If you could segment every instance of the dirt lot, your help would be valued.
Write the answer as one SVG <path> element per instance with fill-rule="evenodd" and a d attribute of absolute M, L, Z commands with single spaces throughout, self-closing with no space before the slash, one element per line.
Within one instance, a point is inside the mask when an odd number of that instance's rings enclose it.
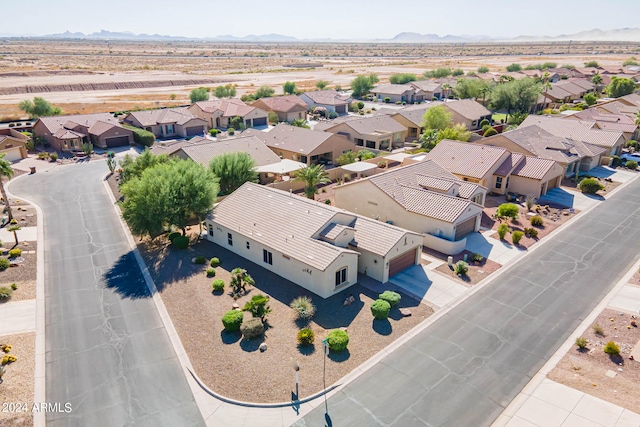
<path fill-rule="evenodd" d="M 6 336 L 0 336 L 0 343 L 11 345 L 12 349 L 9 354 L 16 356 L 17 361 L 6 366 L 6 372 L 3 378 L 4 382 L 0 386 L 0 403 L 13 403 L 12 407 L 7 407 L 8 411 L 0 410 L 0 425 L 4 426 L 19 427 L 33 426 L 32 408 L 34 392 L 35 358 L 35 333 L 25 333 Z M 6 353 L 0 352 L 0 357 Z"/>
<path fill-rule="evenodd" d="M 598 317 L 592 326 L 597 324 L 603 327 L 604 336 L 597 336 L 591 326 L 582 336 L 588 340 L 588 345 L 586 351 L 580 351 L 577 347 L 573 347 L 554 369 L 549 373 L 548 378 L 561 383 L 640 414 L 640 396 L 638 392 L 638 385 L 640 381 L 640 361 L 628 359 L 631 349 L 640 339 L 640 327 L 630 327 L 631 315 L 610 309 L 605 309 Z M 610 341 L 614 341 L 620 348 L 620 356 L 610 356 L 603 352 L 604 345 Z M 605 375 L 609 370 L 616 374 L 613 379 Z"/>
<path fill-rule="evenodd" d="M 155 242 L 143 241 L 139 247 L 196 372 L 210 388 L 227 397 L 251 402 L 274 402 L 289 401 L 295 388 L 293 363 L 298 362 L 300 366 L 300 397 L 309 396 L 323 388 L 323 353 L 320 341 L 333 329 L 347 328 L 350 339 L 348 351 L 329 355 L 326 366 L 326 385 L 331 385 L 433 313 L 431 309 L 403 294 L 399 307 L 410 308 L 413 316 L 404 318 L 399 314 L 399 308 L 393 308 L 388 321 L 374 321 L 368 306 L 378 295 L 358 284 L 333 297 L 325 300 L 286 280 L 208 241 L 202 241 L 183 251 L 168 249 L 165 238 L 160 238 Z M 227 288 L 224 294 L 213 294 L 211 286 L 213 279 L 205 276 L 206 267 L 193 264 L 190 259 L 198 255 L 220 258 L 222 265 L 216 269 L 216 277 L 229 282 L 231 268 L 244 267 L 257 283 L 249 293 L 237 301 L 241 308 L 254 294 L 263 293 L 271 296 L 270 305 L 273 311 L 268 317 L 268 326 L 264 340 L 269 347 L 264 353 L 257 348 L 264 339 L 243 340 L 239 334 L 224 333 L 221 321 L 222 314 L 231 309 L 234 301 Z M 309 326 L 315 333 L 315 346 L 308 348 L 298 348 L 295 335 L 304 324 L 295 320 L 293 311 L 287 306 L 294 298 L 303 295 L 311 297 L 317 310 Z M 354 296 L 356 302 L 347 306 L 343 305 L 345 298 L 350 294 Z"/>

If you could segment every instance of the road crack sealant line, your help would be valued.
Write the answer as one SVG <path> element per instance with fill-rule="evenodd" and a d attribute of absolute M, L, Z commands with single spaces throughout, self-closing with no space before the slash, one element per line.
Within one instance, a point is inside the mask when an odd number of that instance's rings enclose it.
<path fill-rule="evenodd" d="M 185 375 L 188 373 L 203 392 L 225 403 L 250 408 L 272 408 L 291 407 L 306 403 L 328 394 L 344 384 L 337 382 L 333 385 L 310 396 L 294 401 L 271 403 L 260 403 L 246 402 L 228 398 L 217 393 L 207 387 L 195 373 L 185 349 L 173 324 L 153 280 L 150 275 L 148 268 L 138 249 L 134 239 L 128 227 L 122 218 L 122 213 L 109 186 L 107 180 L 111 173 L 107 173 L 103 179 L 103 183 L 116 212 L 138 265 L 142 272 L 147 286 L 151 294 L 162 321 L 166 329 L 175 352 L 184 369 Z M 198 404 L 202 416 L 206 421 L 207 415 Z"/>
<path fill-rule="evenodd" d="M 37 244 L 36 251 L 37 255 L 36 268 L 36 320 L 35 325 L 36 329 L 35 348 L 34 391 L 34 403 L 46 403 L 46 347 L 45 332 L 46 328 L 45 319 L 45 303 L 46 297 L 45 293 L 44 280 L 45 253 L 44 252 L 44 217 L 41 207 L 37 204 L 25 198 L 16 196 L 10 192 L 10 184 L 16 180 L 29 176 L 29 174 L 24 174 L 8 181 L 5 185 L 6 196 L 25 201 L 31 204 L 35 208 L 37 217 Z M 32 412 L 34 427 L 44 427 L 46 424 L 46 413 L 43 411 Z"/>

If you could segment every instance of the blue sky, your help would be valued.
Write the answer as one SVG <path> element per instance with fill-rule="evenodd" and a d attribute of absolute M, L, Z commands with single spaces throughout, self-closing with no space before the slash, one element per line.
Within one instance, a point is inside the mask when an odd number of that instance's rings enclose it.
<path fill-rule="evenodd" d="M 0 34 L 27 34 L 42 35 L 67 31 L 89 33 L 102 30 L 203 37 L 230 34 L 238 36 L 275 33 L 302 38 L 326 38 L 359 39 L 390 38 L 403 31 L 444 35 L 484 35 L 500 37 L 511 37 L 521 35 L 551 35 L 566 34 L 595 28 L 608 29 L 640 26 L 640 0 L 501 0 L 497 1 L 475 0 L 355 0 L 225 0 L 31 0 L 27 3 L 9 0 L 0 0 L 3 19 Z"/>

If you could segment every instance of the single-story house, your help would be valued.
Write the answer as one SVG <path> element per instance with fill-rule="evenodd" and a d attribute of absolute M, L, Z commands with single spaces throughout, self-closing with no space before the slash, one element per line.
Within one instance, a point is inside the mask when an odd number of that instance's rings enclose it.
<path fill-rule="evenodd" d="M 317 164 L 334 164 L 341 155 L 349 151 L 354 151 L 358 149 L 355 143 L 346 137 L 341 135 L 293 126 L 281 123 L 266 132 L 256 131 L 245 131 L 259 139 L 280 158 L 294 160 L 308 165 Z"/>
<path fill-rule="evenodd" d="M 487 189 L 477 184 L 461 180 L 431 159 L 422 161 L 341 185 L 335 188 L 335 206 L 384 222 L 396 225 L 421 234 L 423 238 L 423 245 L 447 254 L 455 254 L 463 250 L 466 242 L 465 236 L 479 229 L 482 215 L 482 203 L 486 196 Z"/>
<path fill-rule="evenodd" d="M 96 147 L 109 148 L 134 144 L 133 132 L 121 126 L 111 113 L 98 113 L 96 114 L 42 117 L 37 120 L 33 127 L 33 138 L 41 137 L 57 151 L 65 151 L 82 150 L 82 143 L 91 143 Z"/>
<path fill-rule="evenodd" d="M 174 108 L 170 109 L 161 109 L 131 112 L 124 118 L 124 122 L 128 124 L 148 131 L 154 134 L 155 138 L 171 138 L 180 137 L 185 138 L 205 134 L 207 130 L 207 122 L 204 120 L 195 116 L 186 108 Z"/>
<path fill-rule="evenodd" d="M 431 107 L 445 104 L 440 101 L 431 101 L 415 105 L 409 105 L 399 109 L 381 108 L 374 113 L 374 115 L 387 115 L 389 116 L 403 126 L 407 128 L 407 132 L 406 141 L 414 141 L 419 138 L 423 131 L 422 123 L 425 112 Z"/>
<path fill-rule="evenodd" d="M 402 147 L 407 136 L 407 128 L 396 121 L 387 115 L 376 115 L 368 117 L 350 116 L 336 119 L 332 121 L 320 123 L 314 127 L 319 130 L 345 136 L 358 146 L 378 150 L 386 150 L 391 151 L 393 148 Z"/>
<path fill-rule="evenodd" d="M 28 153 L 26 147 L 26 143 L 30 138 L 15 130 L 7 128 L 8 129 L 0 129 L 0 154 L 4 154 L 4 160 L 11 162 L 17 161 L 27 157 Z"/>
<path fill-rule="evenodd" d="M 392 276 L 411 266 L 420 263 L 422 237 L 418 234 L 360 215 L 355 214 L 287 192 L 250 183 L 246 183 L 219 203 L 205 221 L 207 239 L 304 288 L 324 298 L 340 293 L 358 281 L 358 272 L 384 283 Z"/>
<path fill-rule="evenodd" d="M 443 93 L 442 82 L 431 80 L 420 80 L 418 81 L 410 82 L 407 84 L 415 89 L 417 93 L 423 96 L 425 101 L 437 99 L 439 100 L 443 98 Z"/>
<path fill-rule="evenodd" d="M 306 103 L 309 109 L 316 107 L 324 107 L 329 113 L 334 112 L 341 115 L 347 114 L 348 110 L 348 104 L 352 101 L 351 97 L 342 94 L 334 90 L 317 90 L 319 91 L 305 92 L 299 95 L 299 98 Z"/>
<path fill-rule="evenodd" d="M 272 111 L 276 113 L 280 122 L 290 122 L 299 119 L 306 119 L 306 116 L 308 109 L 307 103 L 295 95 L 285 95 L 287 96 L 282 96 L 263 98 L 254 101 L 251 105 L 255 107 L 268 112 Z"/>
<path fill-rule="evenodd" d="M 595 121 L 573 120 L 563 117 L 559 117 L 536 115 L 530 115 L 518 126 L 522 128 L 533 125 L 537 126 L 556 136 L 580 141 L 604 148 L 606 150 L 604 155 L 609 156 L 619 154 L 626 143 L 623 133 L 619 131 L 606 131 L 598 128 Z"/>
<path fill-rule="evenodd" d="M 480 103 L 472 99 L 466 99 L 462 100 L 456 100 L 443 103 L 442 106 L 444 107 L 452 113 L 452 119 L 454 123 L 461 123 L 465 125 L 468 130 L 476 130 L 481 128 L 480 123 L 485 119 L 491 122 L 492 113 L 484 106 Z"/>
<path fill-rule="evenodd" d="M 250 128 L 268 125 L 268 111 L 253 105 L 248 105 L 239 99 L 232 98 L 226 99 L 196 102 L 196 103 L 188 107 L 189 112 L 195 116 L 206 121 L 208 128 L 221 128 L 225 129 L 230 127 L 230 120 L 235 117 L 241 117 L 246 128 Z"/>
<path fill-rule="evenodd" d="M 553 160 L 539 158 L 511 152 L 504 148 L 485 145 L 447 140 L 442 140 L 437 146 L 423 157 L 427 159 L 431 159 L 464 181 L 477 183 L 495 193 L 502 194 L 509 192 L 514 192 L 538 198 L 552 188 L 560 186 L 564 171 L 563 167 Z M 477 202 L 484 205 L 484 200 Z"/>
<path fill-rule="evenodd" d="M 604 148 L 580 141 L 556 136 L 535 125 L 523 127 L 476 141 L 482 144 L 506 148 L 511 152 L 553 160 L 563 167 L 565 177 L 572 177 L 579 171 L 587 171 L 601 164 L 602 157 L 606 151 Z"/>
<path fill-rule="evenodd" d="M 601 111 L 596 108 L 590 108 L 567 116 L 568 119 L 587 121 L 594 121 L 595 125 L 593 129 L 599 129 L 604 131 L 619 132 L 621 131 L 626 142 L 632 139 L 636 140 L 639 137 L 638 126 L 632 118 L 623 114 L 617 114 Z"/>
<path fill-rule="evenodd" d="M 399 102 L 405 102 L 411 104 L 415 102 L 421 102 L 425 101 L 425 92 L 419 88 L 410 84 L 384 84 L 374 87 L 370 92 L 376 97 L 378 101 L 383 101 L 388 97 L 390 102 L 394 103 Z M 428 100 L 433 99 L 430 96 Z"/>

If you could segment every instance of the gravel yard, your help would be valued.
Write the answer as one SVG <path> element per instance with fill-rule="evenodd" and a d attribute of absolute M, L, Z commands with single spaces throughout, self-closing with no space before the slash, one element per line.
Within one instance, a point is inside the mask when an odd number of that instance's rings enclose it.
<path fill-rule="evenodd" d="M 582 336 L 588 340 L 587 350 L 581 351 L 575 345 L 548 375 L 550 379 L 561 383 L 640 414 L 640 396 L 637 391 L 640 383 L 640 360 L 629 360 L 630 351 L 640 339 L 640 328 L 631 326 L 631 314 L 611 309 L 605 309 L 597 318 L 589 329 L 584 332 Z M 610 356 L 603 351 L 604 344 L 612 340 L 620 347 L 620 356 Z M 605 336 L 600 336 L 595 333 L 593 325 L 601 325 Z M 607 373 L 615 375 L 612 379 Z"/>
<path fill-rule="evenodd" d="M 368 306 L 378 297 L 375 293 L 359 285 L 353 286 L 338 295 L 325 300 L 286 280 L 208 241 L 201 241 L 183 252 L 166 247 L 167 241 L 161 237 L 152 242 L 147 239 L 140 243 L 139 247 L 196 372 L 211 389 L 227 397 L 250 402 L 275 402 L 290 401 L 295 387 L 293 364 L 298 361 L 300 368 L 300 397 L 308 396 L 323 389 L 323 354 L 321 341 L 332 329 L 347 328 L 350 338 L 348 350 L 342 353 L 330 354 L 326 364 L 326 386 L 334 383 L 433 313 L 431 309 L 404 295 L 398 307 L 391 310 L 389 321 L 374 321 Z M 229 283 L 229 271 L 237 267 L 245 268 L 257 284 L 236 302 L 241 306 L 255 294 L 262 293 L 271 296 L 270 305 L 273 311 L 268 317 L 268 326 L 264 339 L 243 340 L 240 335 L 223 332 L 222 315 L 232 308 L 234 301 L 227 286 L 223 294 L 213 294 L 211 284 L 214 278 L 207 278 L 205 273 L 207 266 L 195 265 L 190 260 L 197 255 L 220 258 L 221 266 L 216 269 L 216 278 Z M 289 304 L 293 298 L 304 295 L 311 297 L 316 308 L 316 315 L 308 325 L 315 333 L 315 345 L 307 348 L 297 348 L 296 335 L 303 324 L 296 320 Z M 399 308 L 409 308 L 413 316 L 402 318 Z M 343 305 L 345 298 L 350 294 L 354 296 L 355 302 L 347 306 Z M 263 353 L 257 348 L 263 340 L 269 348 Z M 251 315 L 245 312 L 245 319 Z"/>
<path fill-rule="evenodd" d="M 19 287 L 13 293 L 13 295 L 9 301 L 18 301 L 36 298 L 35 284 L 36 278 L 36 253 L 26 253 L 26 251 L 21 254 L 24 262 L 16 266 L 10 267 L 4 271 L 0 271 L 0 286 L 10 286 L 13 282 Z M 35 247 L 35 243 L 32 248 L 30 244 L 28 251 L 32 251 Z"/>
<path fill-rule="evenodd" d="M 0 344 L 12 345 L 12 349 L 9 354 L 16 356 L 17 361 L 5 366 L 6 372 L 3 377 L 3 382 L 0 386 L 0 403 L 15 404 L 0 411 L 0 425 L 4 426 L 19 427 L 33 426 L 33 419 L 31 411 L 34 394 L 35 352 L 35 333 L 25 333 L 6 336 L 0 336 Z M 6 353 L 0 352 L 0 357 Z"/>

